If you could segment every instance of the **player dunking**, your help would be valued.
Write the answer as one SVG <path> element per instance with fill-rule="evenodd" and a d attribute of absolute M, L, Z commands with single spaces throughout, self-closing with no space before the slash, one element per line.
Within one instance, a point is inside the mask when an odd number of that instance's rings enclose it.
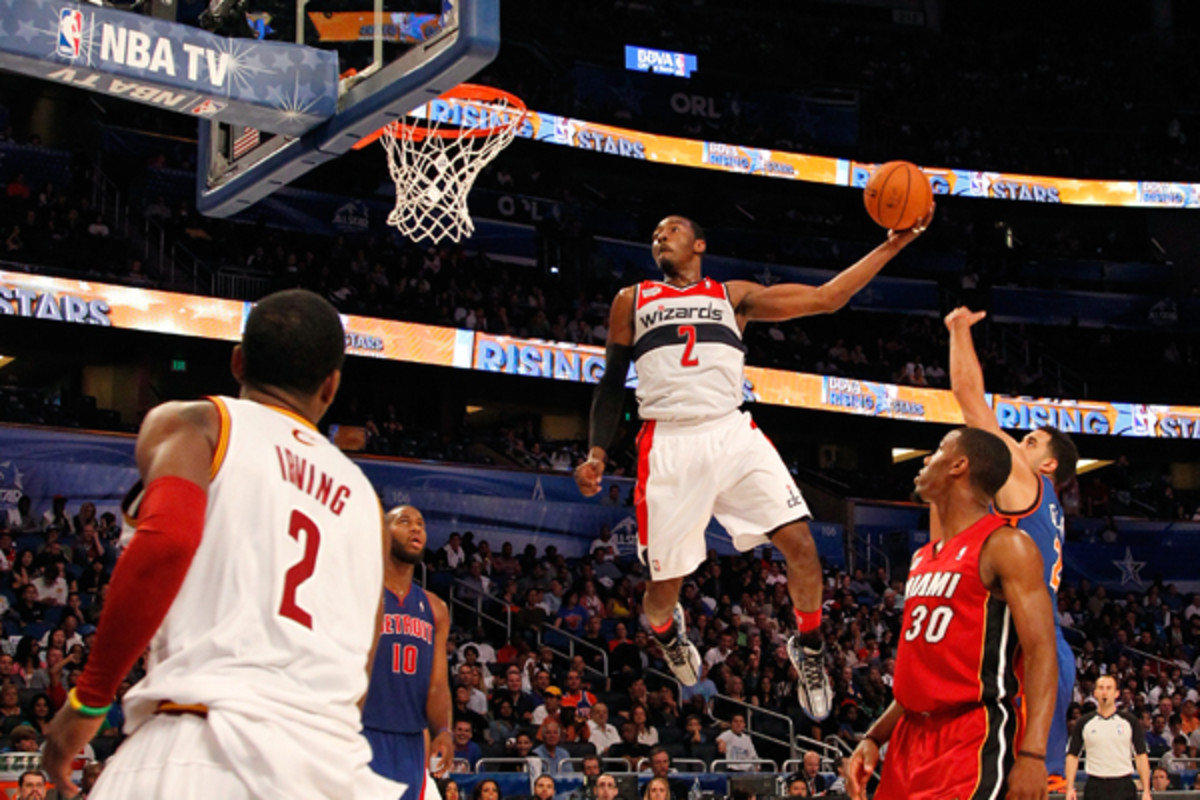
<path fill-rule="evenodd" d="M 429 800 L 428 789 L 437 790 L 427 776 L 443 777 L 453 762 L 452 711 L 446 652 L 450 621 L 446 603 L 413 582 L 414 567 L 423 560 L 427 537 L 423 515 L 413 506 L 402 505 L 389 511 L 384 522 L 390 536 L 390 550 L 384 573 L 385 593 L 383 622 L 363 714 L 364 732 L 373 749 L 372 770 L 413 787 L 413 798 Z M 432 730 L 432 739 L 427 753 L 425 735 Z"/>
<path fill-rule="evenodd" d="M 1001 429 L 993 411 L 986 402 L 983 375 L 975 350 L 970 329 L 986 315 L 961 306 L 947 315 L 945 322 L 950 334 L 950 371 L 952 388 L 968 426 L 985 429 L 1001 438 L 1013 455 L 1013 468 L 1009 478 L 995 496 L 993 511 L 1031 536 L 1041 553 L 1045 579 L 1050 591 L 1056 636 L 1058 665 L 1057 700 L 1046 746 L 1050 791 L 1065 791 L 1065 762 L 1068 741 L 1067 710 L 1072 698 L 1076 672 L 1074 655 L 1062 634 L 1057 613 L 1057 593 L 1061 581 L 1064 534 L 1064 514 L 1055 489 L 1074 477 L 1078 451 L 1068 435 L 1051 426 L 1044 426 L 1027 434 L 1019 442 Z"/>
<path fill-rule="evenodd" d="M 137 439 L 136 460 L 145 488 L 136 509 L 137 530 L 114 572 L 92 652 L 83 673 L 48 730 L 43 766 L 68 797 L 79 791 L 70 782 L 70 759 L 96 734 L 119 683 L 149 645 L 148 675 L 125 696 L 126 731 L 131 735 L 109 762 L 91 796 L 103 800 L 147 797 L 244 799 L 274 797 L 397 799 L 404 788 L 369 771 L 370 747 L 361 733 L 359 703 L 367 689 L 370 658 L 380 615 L 386 537 L 377 498 L 365 475 L 315 428 L 340 387 L 345 335 L 335 308 L 312 292 L 289 290 L 265 297 L 248 315 L 241 344 L 234 348 L 230 368 L 241 386 L 240 397 L 164 403 L 148 413 Z"/>
<path fill-rule="evenodd" d="M 798 699 L 810 717 L 820 721 L 829 715 L 833 695 L 823 664 L 821 629 L 822 574 L 808 524 L 809 509 L 774 447 L 747 414 L 742 413 L 745 349 L 741 335 L 748 322 L 786 320 L 840 309 L 929 224 L 931 214 L 910 231 L 891 232 L 883 244 L 821 286 L 782 284 L 766 287 L 745 280 L 720 283 L 702 275 L 701 261 L 707 247 L 704 232 L 691 220 L 674 214 L 660 221 L 652 237 L 652 255 L 665 278 L 622 288 L 611 306 L 605 370 L 592 399 L 589 458 L 575 470 L 575 479 L 586 497 L 599 492 L 606 454 L 620 421 L 625 379 L 632 358 L 637 368 L 639 414 L 645 422 L 638 438 L 638 481 L 635 491 L 640 555 L 651 571 L 643 608 L 675 676 L 687 686 L 697 683 L 701 660 L 697 647 L 688 640 L 678 599 L 682 582 L 706 558 L 705 530 L 714 513 L 742 552 L 771 540 L 788 562 L 788 586 L 800 632 L 787 645 L 799 675 Z"/>
<path fill-rule="evenodd" d="M 949 432 L 916 478 L 916 492 L 933 506 L 941 522 L 942 537 L 920 548 L 912 558 L 905 593 L 902 629 L 895 666 L 894 702 L 869 730 L 851 758 L 846 774 L 852 798 L 866 800 L 866 785 L 884 742 L 890 743 L 876 800 L 1028 800 L 1047 797 L 1044 744 L 1053 710 L 1057 666 L 1049 594 L 1039 572 L 1027 567 L 1039 557 L 1032 539 L 987 510 L 994 495 L 1007 481 L 1013 458 L 999 437 L 980 429 L 962 428 Z M 1018 709 L 1013 700 L 1024 691 L 1023 707 Z"/>

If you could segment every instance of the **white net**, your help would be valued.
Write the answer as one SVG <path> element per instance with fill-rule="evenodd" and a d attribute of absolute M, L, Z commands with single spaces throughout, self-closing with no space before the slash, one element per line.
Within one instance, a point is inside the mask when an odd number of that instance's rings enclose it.
<path fill-rule="evenodd" d="M 468 195 L 479 174 L 514 138 L 523 110 L 512 107 L 502 96 L 484 101 L 459 98 L 437 101 L 414 111 L 417 119 L 407 124 L 388 127 L 380 137 L 387 154 L 390 174 L 396 187 L 397 202 L 387 222 L 413 241 L 457 242 L 470 235 L 475 228 L 467 207 Z M 483 121 L 482 125 L 472 126 L 470 121 Z"/>

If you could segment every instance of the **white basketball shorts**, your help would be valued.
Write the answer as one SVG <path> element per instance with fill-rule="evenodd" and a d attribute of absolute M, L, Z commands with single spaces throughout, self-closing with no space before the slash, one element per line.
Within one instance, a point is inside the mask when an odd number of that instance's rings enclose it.
<path fill-rule="evenodd" d="M 776 449 L 745 411 L 697 423 L 646 422 L 638 436 L 638 480 L 634 495 L 638 522 L 639 552 L 651 571 L 651 580 L 663 580 L 690 575 L 706 558 L 705 530 L 714 515 L 731 537 L 734 547 L 743 552 L 770 541 L 766 536 L 787 523 L 812 517 L 807 505 Z"/>
<path fill-rule="evenodd" d="M 190 714 L 162 714 L 151 717 L 126 740 L 107 763 L 92 796 L 98 800 L 129 800 L 133 798 L 170 798 L 174 800 L 290 800 L 294 798 L 324 798 L 340 800 L 398 800 L 406 793 L 403 785 L 374 774 L 363 760 L 358 769 L 344 769 L 336 747 L 321 748 L 320 735 L 285 725 L 252 724 L 247 731 L 254 743 L 249 747 L 232 747 L 227 735 L 228 715 L 210 714 L 208 719 Z M 298 757 L 318 764 L 317 770 L 291 769 Z M 336 791 L 313 784 L 319 782 L 341 784 Z"/>

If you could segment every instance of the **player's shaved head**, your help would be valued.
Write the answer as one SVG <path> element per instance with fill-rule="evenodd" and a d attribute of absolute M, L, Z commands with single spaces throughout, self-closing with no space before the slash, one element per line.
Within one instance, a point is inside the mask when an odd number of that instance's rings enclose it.
<path fill-rule="evenodd" d="M 301 289 L 290 289 L 268 295 L 256 304 L 247 318 L 241 345 L 244 358 L 243 382 L 256 387 L 270 386 L 307 395 L 314 395 L 331 373 L 341 369 L 344 360 L 345 334 L 338 312 L 327 300 L 312 292 Z"/>
<path fill-rule="evenodd" d="M 990 432 L 976 428 L 960 428 L 958 432 L 957 442 L 961 452 L 968 460 L 971 484 L 981 494 L 990 499 L 1003 487 L 1011 472 L 1012 463 L 1010 450 L 1000 438 Z"/>

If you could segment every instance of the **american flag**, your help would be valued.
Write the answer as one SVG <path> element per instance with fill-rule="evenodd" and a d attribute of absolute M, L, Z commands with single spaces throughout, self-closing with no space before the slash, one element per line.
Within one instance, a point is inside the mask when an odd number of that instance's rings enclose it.
<path fill-rule="evenodd" d="M 260 142 L 260 132 L 256 129 L 246 127 L 241 129 L 241 133 L 237 135 L 233 141 L 232 150 L 232 155 L 235 160 L 241 157 L 256 147 Z"/>

